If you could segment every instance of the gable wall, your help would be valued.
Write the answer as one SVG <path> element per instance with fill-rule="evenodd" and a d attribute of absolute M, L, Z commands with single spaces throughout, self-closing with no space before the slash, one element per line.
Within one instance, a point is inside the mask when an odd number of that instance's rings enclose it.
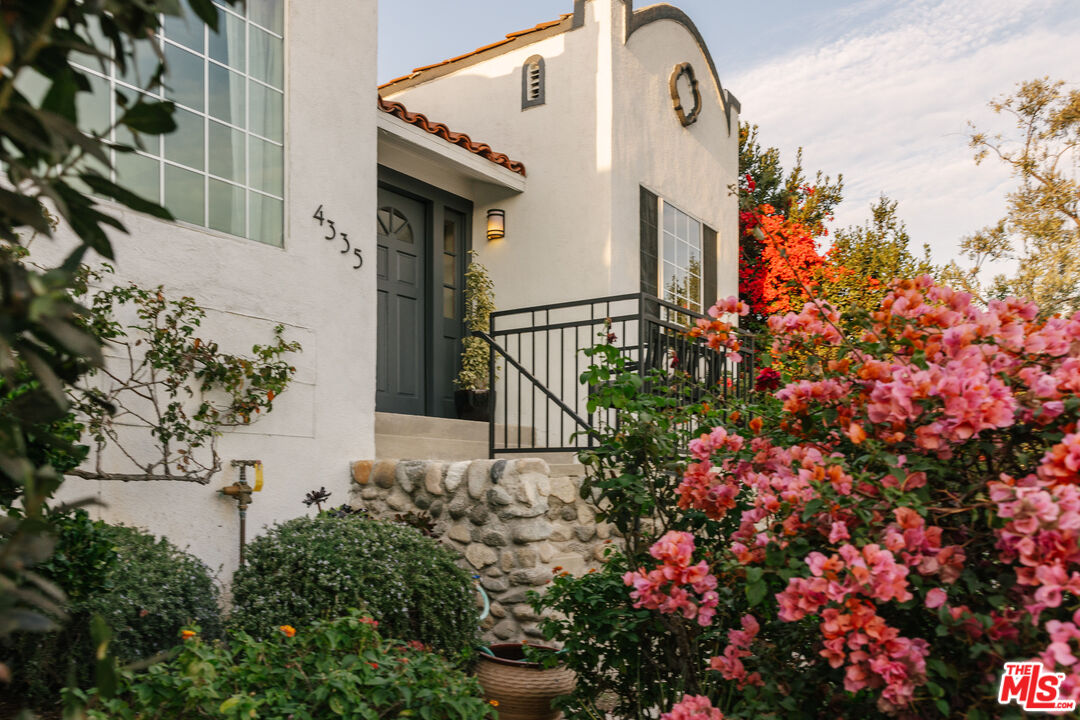
<path fill-rule="evenodd" d="M 613 179 L 613 235 L 620 250 L 614 254 L 619 261 L 612 274 L 620 280 L 616 291 L 636 291 L 639 287 L 639 231 L 638 220 L 639 186 L 644 186 L 719 232 L 717 287 L 720 298 L 737 294 L 738 216 L 737 200 L 726 189 L 736 181 L 738 172 L 738 113 L 733 107 L 729 129 L 721 99 L 705 56 L 686 27 L 671 20 L 660 20 L 636 29 L 626 44 L 622 43 L 623 2 L 616 0 L 612 6 L 619 35 L 614 47 L 614 75 L 613 150 L 615 173 Z M 688 61 L 695 71 L 703 107 L 695 123 L 683 128 L 673 108 L 668 81 L 676 65 Z M 705 299 L 708 306 L 716 299 Z"/>
<path fill-rule="evenodd" d="M 596 2 L 588 2 L 585 26 L 555 35 L 398 92 L 387 91 L 383 97 L 404 103 L 410 111 L 419 112 L 524 163 L 527 173 L 525 192 L 518 194 L 477 182 L 466 197 L 474 202 L 473 248 L 493 275 L 498 309 L 604 295 L 610 287 L 608 169 L 597 172 L 597 127 L 602 121 L 597 112 L 597 30 L 592 14 Z M 524 62 L 537 53 L 545 59 L 545 104 L 521 110 L 521 75 Z M 490 242 L 485 238 L 487 209 L 505 209 L 507 233 L 504 239 Z M 431 183 L 437 173 L 406 166 L 403 158 L 388 155 L 379 161 Z"/>

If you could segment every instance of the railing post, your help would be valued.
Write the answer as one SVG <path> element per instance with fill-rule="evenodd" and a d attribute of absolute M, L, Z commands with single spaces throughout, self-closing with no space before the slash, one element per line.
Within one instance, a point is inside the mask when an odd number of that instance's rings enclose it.
<path fill-rule="evenodd" d="M 496 399 L 496 357 L 494 347 L 488 342 L 489 356 L 489 418 L 488 423 L 489 459 L 494 459 L 495 447 Z M 489 315 L 489 336 L 495 338 L 495 317 Z"/>
<path fill-rule="evenodd" d="M 638 372 L 640 377 L 644 380 L 646 343 L 645 338 L 645 319 L 646 297 L 644 291 L 638 294 L 638 326 L 637 330 L 638 338 Z"/>

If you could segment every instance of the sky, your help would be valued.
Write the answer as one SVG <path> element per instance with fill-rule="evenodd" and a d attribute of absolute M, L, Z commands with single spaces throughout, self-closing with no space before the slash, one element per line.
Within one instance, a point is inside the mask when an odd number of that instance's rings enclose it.
<path fill-rule="evenodd" d="M 787 166 L 800 146 L 807 171 L 844 176 L 844 200 L 836 211 L 835 228 L 865 223 L 871 203 L 883 192 L 896 202 L 916 247 L 929 243 L 936 262 L 956 258 L 960 239 L 1004 215 L 1006 194 L 1014 184 L 1005 169 L 989 160 L 977 166 L 966 140 L 969 121 L 986 130 L 1008 133 L 1010 126 L 986 106 L 991 99 L 1012 92 L 1019 82 L 1045 76 L 1065 80 L 1069 88 L 1080 87 L 1080 0 L 676 0 L 671 0 L 695 21 L 712 53 L 721 81 L 742 102 L 742 120 L 759 125 L 762 144 L 779 148 Z M 381 0 L 379 10 L 379 82 L 495 41 L 507 33 L 550 20 L 572 9 L 573 0 Z"/>

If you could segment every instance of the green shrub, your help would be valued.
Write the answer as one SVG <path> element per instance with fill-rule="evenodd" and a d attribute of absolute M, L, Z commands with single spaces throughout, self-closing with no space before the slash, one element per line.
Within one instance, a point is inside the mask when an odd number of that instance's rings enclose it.
<path fill-rule="evenodd" d="M 171 660 L 154 665 L 142 673 L 123 672 L 118 695 L 112 699 L 97 698 L 95 692 L 74 694 L 89 703 L 91 720 L 145 720 L 210 717 L 219 718 L 290 718 L 294 719 L 414 717 L 444 720 L 478 720 L 492 716 L 492 707 L 481 698 L 478 681 L 461 673 L 448 661 L 416 644 L 382 639 L 371 621 L 355 610 L 333 621 L 316 622 L 297 630 L 291 627 L 277 629 L 261 642 L 242 632 L 235 632 L 227 645 L 204 642 L 198 634 L 184 641 Z"/>
<path fill-rule="evenodd" d="M 349 608 L 361 607 L 379 621 L 386 636 L 421 641 L 452 654 L 475 645 L 477 626 L 476 592 L 467 574 L 455 565 L 453 552 L 413 528 L 352 515 L 339 517 L 323 514 L 315 518 L 301 517 L 275 526 L 249 544 L 247 565 L 234 575 L 232 623 L 255 637 L 263 637 L 286 623 L 301 628 L 318 619 L 331 619 L 344 614 Z"/>
<path fill-rule="evenodd" d="M 67 594 L 69 618 L 57 632 L 16 634 L 4 650 L 5 659 L 14 661 L 15 677 L 5 692 L 40 704 L 58 698 L 60 688 L 72 681 L 84 687 L 92 683 L 94 654 L 90 632 L 90 618 L 95 614 L 101 615 L 113 632 L 112 650 L 122 663 L 145 659 L 172 647 L 182 626 L 197 622 L 208 637 L 219 637 L 222 631 L 217 589 L 208 568 L 197 558 L 140 530 L 90 520 L 85 510 L 58 516 L 53 523 L 58 531 L 56 551 L 47 563 L 36 568 Z"/>

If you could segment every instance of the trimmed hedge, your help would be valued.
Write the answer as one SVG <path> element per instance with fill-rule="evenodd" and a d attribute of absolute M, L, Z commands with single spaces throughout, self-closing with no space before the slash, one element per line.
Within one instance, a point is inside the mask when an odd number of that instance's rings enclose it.
<path fill-rule="evenodd" d="M 93 649 L 89 630 L 91 616 L 100 613 L 114 633 L 110 647 L 121 663 L 145 659 L 175 646 L 181 628 L 197 623 L 208 639 L 222 636 L 218 589 L 208 567 L 202 561 L 172 545 L 166 538 L 158 539 L 142 530 L 90 520 L 85 511 L 78 510 L 55 520 L 59 539 L 52 559 L 36 569 L 63 589 L 67 595 L 69 618 L 58 631 L 47 633 L 24 633 L 14 636 L 0 653 L 14 670 L 13 681 L 2 693 L 37 703 L 58 701 L 60 689 L 72 681 L 83 688 L 93 683 Z"/>
<path fill-rule="evenodd" d="M 345 615 L 350 608 L 361 608 L 380 623 L 380 631 L 387 637 L 420 641 L 452 655 L 476 645 L 478 617 L 475 587 L 466 572 L 456 566 L 454 553 L 411 527 L 352 515 L 337 517 L 325 513 L 317 517 L 297 518 L 275 526 L 248 545 L 248 564 L 234 576 L 231 624 L 258 638 L 268 636 L 280 625 L 305 626 L 319 619 L 331 619 Z"/>

